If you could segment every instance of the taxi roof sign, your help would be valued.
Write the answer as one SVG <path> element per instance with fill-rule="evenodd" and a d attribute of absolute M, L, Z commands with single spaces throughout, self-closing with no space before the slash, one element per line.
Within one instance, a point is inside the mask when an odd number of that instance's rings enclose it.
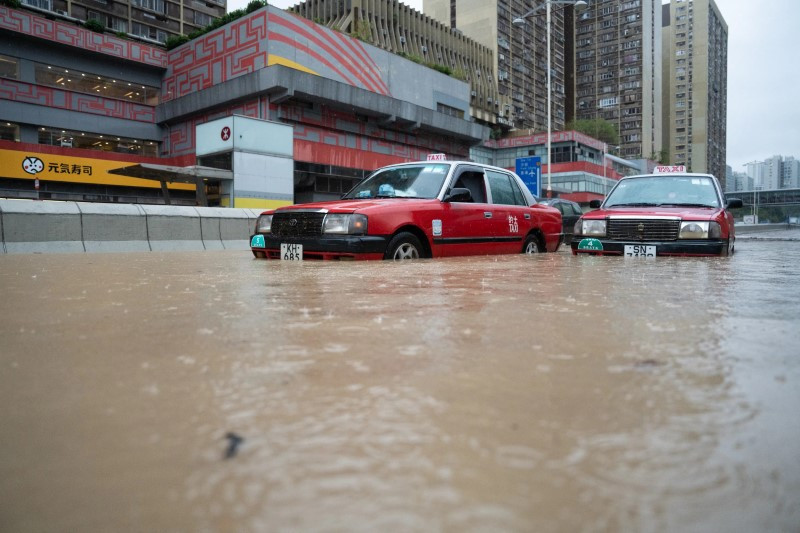
<path fill-rule="evenodd" d="M 446 161 L 446 154 L 442 153 L 437 153 L 435 154 L 428 154 L 427 159 L 429 161 Z"/>
<path fill-rule="evenodd" d="M 686 167 L 683 165 L 674 165 L 670 166 L 666 165 L 667 166 L 656 166 L 653 172 L 657 174 L 680 173 L 686 173 Z"/>

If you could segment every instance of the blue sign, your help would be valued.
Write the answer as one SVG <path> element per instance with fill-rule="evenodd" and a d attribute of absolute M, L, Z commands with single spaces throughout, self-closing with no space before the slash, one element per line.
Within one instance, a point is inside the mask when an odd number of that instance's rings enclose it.
<path fill-rule="evenodd" d="M 541 195 L 541 158 L 537 156 L 530 156 L 532 157 L 516 158 L 515 168 L 517 173 L 533 195 L 540 199 Z"/>

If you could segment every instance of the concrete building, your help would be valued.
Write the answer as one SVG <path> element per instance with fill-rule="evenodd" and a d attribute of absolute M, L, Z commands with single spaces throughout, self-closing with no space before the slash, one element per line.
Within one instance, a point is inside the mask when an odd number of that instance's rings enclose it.
<path fill-rule="evenodd" d="M 800 188 L 800 162 L 792 156 L 785 157 L 780 155 L 776 155 L 761 161 L 754 161 L 746 164 L 747 171 L 747 175 L 751 177 L 755 186 L 763 190 L 793 189 Z"/>
<path fill-rule="evenodd" d="M 496 67 L 493 49 L 471 38 L 448 24 L 444 24 L 396 0 L 352 0 L 346 3 L 338 0 L 308 0 L 293 6 L 290 11 L 328 27 L 357 37 L 378 47 L 440 70 L 469 83 L 471 88 L 470 111 L 469 115 L 478 122 L 507 129 L 512 125 L 513 118 L 509 99 L 500 97 L 496 81 Z"/>
<path fill-rule="evenodd" d="M 791 156 L 785 158 L 783 164 L 783 177 L 782 188 L 791 189 L 795 189 L 800 188 L 800 161 Z"/>
<path fill-rule="evenodd" d="M 470 120 L 470 84 L 274 7 L 261 8 L 170 51 L 108 33 L 98 34 L 71 22 L 44 18 L 29 10 L 0 6 L 0 175 L 0 197 L 135 203 L 178 203 L 260 208 L 338 197 L 369 172 L 385 164 L 424 159 L 430 153 L 444 153 L 452 159 L 468 159 L 470 147 L 488 139 L 490 130 Z"/>
<path fill-rule="evenodd" d="M 619 134 L 621 155 L 628 159 L 659 159 L 663 148 L 662 129 L 661 5 L 660 0 L 595 0 L 575 17 L 575 79 L 576 119 L 604 119 L 614 124 Z"/>
<path fill-rule="evenodd" d="M 502 115 L 510 118 L 514 127 L 523 130 L 544 131 L 547 127 L 547 97 L 546 19 L 544 9 L 538 14 L 527 18 L 525 26 L 514 26 L 511 21 L 531 10 L 531 3 L 523 0 L 423 0 L 423 9 L 426 14 L 462 32 L 467 36 L 490 48 L 497 60 L 492 73 L 497 82 Z M 562 130 L 569 117 L 567 111 L 568 79 L 571 73 L 572 18 L 576 8 L 569 6 L 554 6 L 552 12 L 551 41 L 552 131 Z"/>
<path fill-rule="evenodd" d="M 226 0 L 205 0 L 201 2 L 188 0 L 21 0 L 23 5 L 51 18 L 83 22 L 91 20 L 97 21 L 111 33 L 127 34 L 147 41 L 163 43 L 171 36 L 186 35 L 206 26 L 214 20 L 223 16 L 226 11 Z"/>
<path fill-rule="evenodd" d="M 782 188 L 783 174 L 783 158 L 779 155 L 775 155 L 775 156 L 768 158 L 761 163 L 762 170 L 761 175 L 761 182 L 760 184 L 763 190 L 774 190 Z"/>
<path fill-rule="evenodd" d="M 668 148 L 671 164 L 682 165 L 694 172 L 710 173 L 724 181 L 726 160 L 727 57 L 728 27 L 714 0 L 674 0 L 663 6 L 663 75 L 665 100 L 663 120 L 665 144 Z"/>

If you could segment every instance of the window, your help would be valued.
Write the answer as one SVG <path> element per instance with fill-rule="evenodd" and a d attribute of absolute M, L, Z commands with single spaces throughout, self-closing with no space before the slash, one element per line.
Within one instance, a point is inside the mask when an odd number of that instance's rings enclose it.
<path fill-rule="evenodd" d="M 599 104 L 598 102 L 598 107 L 612 107 L 616 105 L 617 105 L 617 98 L 616 96 L 612 98 L 601 98 Z"/>
<path fill-rule="evenodd" d="M 58 66 L 35 63 L 34 67 L 36 83 L 44 86 L 55 87 L 65 90 L 109 98 L 117 99 L 151 105 L 156 105 L 159 100 L 160 88 L 142 85 L 131 81 L 116 79 L 110 79 L 93 73 L 83 72 Z"/>
<path fill-rule="evenodd" d="M 437 102 L 437 111 L 444 114 L 458 118 L 463 119 L 464 117 L 464 111 L 460 109 L 456 108 Z"/>
<path fill-rule="evenodd" d="M 87 132 L 82 132 L 41 127 L 38 131 L 38 140 L 39 144 L 79 148 L 129 154 L 145 155 L 154 157 L 158 155 L 158 143 L 154 141 L 146 141 Z"/>
<path fill-rule="evenodd" d="M 110 25 L 113 30 L 117 32 L 123 32 L 123 33 L 127 32 L 127 21 L 116 17 L 110 17 Z"/>
<path fill-rule="evenodd" d="M 493 204 L 514 205 L 525 205 L 524 197 L 516 184 L 509 175 L 494 171 L 487 170 L 486 172 L 492 197 Z"/>
<path fill-rule="evenodd" d="M 52 0 L 22 0 L 22 4 L 34 7 L 38 7 L 38 8 L 53 11 Z"/>
<path fill-rule="evenodd" d="M 0 140 L 3 140 L 19 142 L 19 125 L 17 124 L 6 122 L 2 122 L 0 125 Z"/>
<path fill-rule="evenodd" d="M 18 77 L 18 59 L 8 56 L 0 55 L 0 77 L 3 77 L 17 79 Z"/>
<path fill-rule="evenodd" d="M 160 13 L 166 13 L 164 0 L 132 0 L 132 5 L 136 6 L 141 8 Z"/>
<path fill-rule="evenodd" d="M 194 23 L 202 27 L 207 26 L 213 21 L 213 17 L 207 14 L 198 11 L 194 11 Z"/>

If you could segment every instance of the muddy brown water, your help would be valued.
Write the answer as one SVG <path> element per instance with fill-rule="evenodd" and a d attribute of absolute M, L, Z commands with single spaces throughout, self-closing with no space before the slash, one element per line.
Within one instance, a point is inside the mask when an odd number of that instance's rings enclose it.
<path fill-rule="evenodd" d="M 0 531 L 797 531 L 800 520 L 800 251 L 785 243 L 750 242 L 730 258 L 634 260 L 550 255 L 463 258 L 405 263 L 288 263 L 253 261 L 246 252 L 32 255 L 0 255 Z"/>

